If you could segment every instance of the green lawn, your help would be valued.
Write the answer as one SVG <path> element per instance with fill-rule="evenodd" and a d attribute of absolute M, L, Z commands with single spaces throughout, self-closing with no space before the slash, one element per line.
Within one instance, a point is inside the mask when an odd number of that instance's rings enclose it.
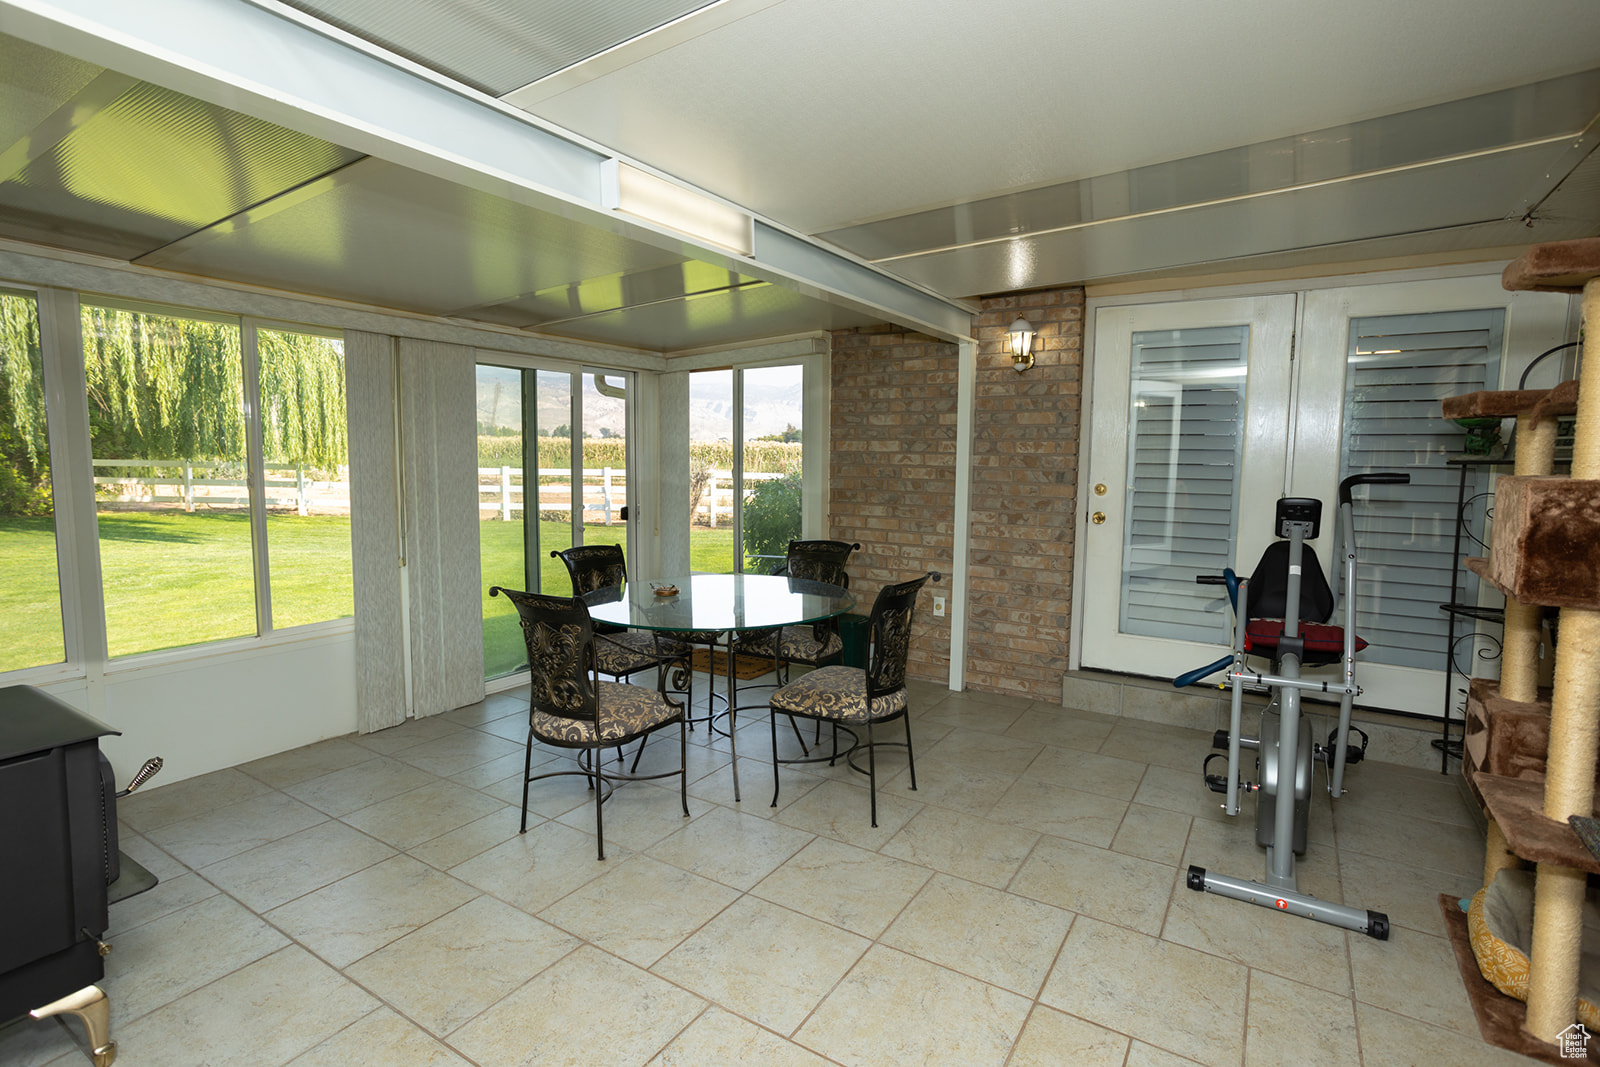
<path fill-rule="evenodd" d="M 106 595 L 108 640 L 113 657 L 254 634 L 256 629 L 248 518 L 242 513 L 188 513 L 165 511 L 104 513 L 100 517 L 100 548 Z M 0 517 L 0 638 L 0 672 L 63 660 L 53 525 L 51 519 Z M 348 517 L 272 515 L 268 521 L 274 625 L 281 628 L 350 615 L 352 600 Z M 514 612 L 502 598 L 488 598 L 489 585 L 525 588 L 521 523 L 486 522 L 480 525 L 486 675 L 493 677 L 521 668 L 525 658 Z M 567 595 L 571 585 L 563 565 L 548 552 L 570 546 L 570 527 L 564 523 L 542 523 L 538 581 L 544 591 Z M 691 539 L 691 564 L 694 570 L 726 571 L 734 549 L 730 529 L 696 530 Z M 585 526 L 586 543 L 624 543 L 624 527 Z"/>

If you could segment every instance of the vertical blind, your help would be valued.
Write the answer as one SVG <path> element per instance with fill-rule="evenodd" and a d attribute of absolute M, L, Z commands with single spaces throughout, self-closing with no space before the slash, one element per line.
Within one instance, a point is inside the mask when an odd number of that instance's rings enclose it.
<path fill-rule="evenodd" d="M 1460 472 L 1446 460 L 1462 450 L 1465 430 L 1441 416 L 1441 401 L 1450 395 L 1497 387 L 1503 338 L 1504 309 L 1480 309 L 1351 319 L 1349 336 L 1341 475 L 1399 470 L 1411 475 L 1409 487 L 1356 487 L 1354 516 L 1359 557 L 1357 630 L 1370 644 L 1364 660 L 1429 669 L 1443 667 L 1447 620 L 1439 607 L 1449 599 L 1453 572 L 1461 565 L 1452 556 Z M 1482 496 L 1489 476 L 1487 468 L 1468 468 L 1466 495 L 1478 501 L 1464 519 L 1481 537 L 1484 519 Z M 1477 595 L 1476 579 L 1462 570 L 1458 598 L 1471 602 Z"/>
<path fill-rule="evenodd" d="M 1136 332 L 1132 338 L 1128 466 L 1119 629 L 1122 633 L 1213 643 L 1227 643 L 1230 622 L 1215 587 L 1195 585 L 1196 574 L 1221 572 L 1233 560 L 1243 435 L 1249 326 L 1234 326 Z"/>

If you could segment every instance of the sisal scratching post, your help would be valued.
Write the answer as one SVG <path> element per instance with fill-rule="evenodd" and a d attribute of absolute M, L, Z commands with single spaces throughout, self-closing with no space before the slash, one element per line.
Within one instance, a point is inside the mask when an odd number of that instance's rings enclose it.
<path fill-rule="evenodd" d="M 1507 699 L 1530 703 L 1538 699 L 1539 651 L 1541 637 L 1540 608 L 1507 598 L 1503 626 L 1500 692 Z M 1517 415 L 1515 475 L 1547 475 L 1553 470 L 1557 420 L 1527 413 Z M 1499 870 L 1519 866 L 1519 861 L 1509 848 L 1504 833 L 1490 816 L 1488 820 L 1483 876 L 1485 885 L 1490 884 Z"/>
<path fill-rule="evenodd" d="M 1569 814 L 1591 814 L 1597 743 L 1600 727 L 1600 612 L 1588 607 L 1562 609 L 1544 802 L 1545 816 L 1564 821 Z M 1526 1028 L 1534 1037 L 1552 1044 L 1575 1017 L 1585 876 L 1575 869 L 1543 862 L 1538 866 Z M 1507 288 L 1583 292 L 1584 351 L 1578 401 L 1572 475 L 1573 479 L 1600 479 L 1600 238 L 1536 246 L 1506 269 L 1504 281 Z"/>

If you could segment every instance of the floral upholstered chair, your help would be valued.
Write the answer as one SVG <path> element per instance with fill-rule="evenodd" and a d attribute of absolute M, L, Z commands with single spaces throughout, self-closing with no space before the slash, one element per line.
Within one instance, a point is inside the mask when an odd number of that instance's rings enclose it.
<path fill-rule="evenodd" d="M 504 595 L 517 610 L 528 653 L 531 689 L 520 832 L 526 832 L 529 787 L 532 782 L 556 776 L 579 775 L 586 777 L 594 791 L 598 858 L 604 860 L 603 805 L 616 783 L 678 776 L 684 816 L 688 816 L 685 769 L 687 748 L 683 706 L 666 697 L 664 673 L 659 674 L 656 689 L 600 680 L 597 664 L 598 641 L 589 612 L 581 598 L 555 597 L 491 586 L 490 596 Z M 604 772 L 600 750 L 624 745 L 675 723 L 680 727 L 680 756 L 678 769 L 645 775 Z M 534 742 L 576 752 L 576 767 L 532 775 Z"/>
<path fill-rule="evenodd" d="M 916 789 L 905 681 L 912 622 L 917 595 L 928 580 L 939 581 L 939 572 L 930 572 L 917 579 L 885 587 L 878 594 L 869 619 L 870 653 L 866 669 L 834 665 L 822 667 L 777 690 L 771 699 L 775 787 L 773 807 L 778 799 L 778 763 L 838 758 L 838 743 L 836 730 L 832 756 L 807 756 L 799 760 L 779 760 L 776 718 L 780 714 L 829 722 L 856 736 L 855 749 L 865 748 L 868 762 L 864 770 L 852 762 L 851 766 L 869 775 L 872 825 L 876 827 L 876 794 L 875 745 L 902 743 L 874 741 L 873 727 L 896 719 L 904 720 L 911 789 Z"/>

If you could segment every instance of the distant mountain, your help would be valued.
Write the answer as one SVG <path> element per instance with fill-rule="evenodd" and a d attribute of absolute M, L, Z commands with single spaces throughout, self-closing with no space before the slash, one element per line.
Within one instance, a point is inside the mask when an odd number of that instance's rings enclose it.
<path fill-rule="evenodd" d="M 762 368 L 746 373 L 744 394 L 745 436 L 750 439 L 782 433 L 788 426 L 800 426 L 802 391 L 798 372 L 785 368 Z M 691 390 L 689 419 L 691 440 L 703 441 L 732 440 L 731 373 L 720 371 L 695 382 Z M 521 372 L 511 368 L 478 366 L 476 404 L 479 424 L 519 430 L 522 422 Z M 600 436 L 604 427 L 620 435 L 625 429 L 625 399 L 604 396 L 594 389 L 592 375 L 583 376 L 583 425 L 587 436 Z M 571 423 L 570 395 L 564 387 L 538 390 L 536 426 L 545 433 Z"/>

